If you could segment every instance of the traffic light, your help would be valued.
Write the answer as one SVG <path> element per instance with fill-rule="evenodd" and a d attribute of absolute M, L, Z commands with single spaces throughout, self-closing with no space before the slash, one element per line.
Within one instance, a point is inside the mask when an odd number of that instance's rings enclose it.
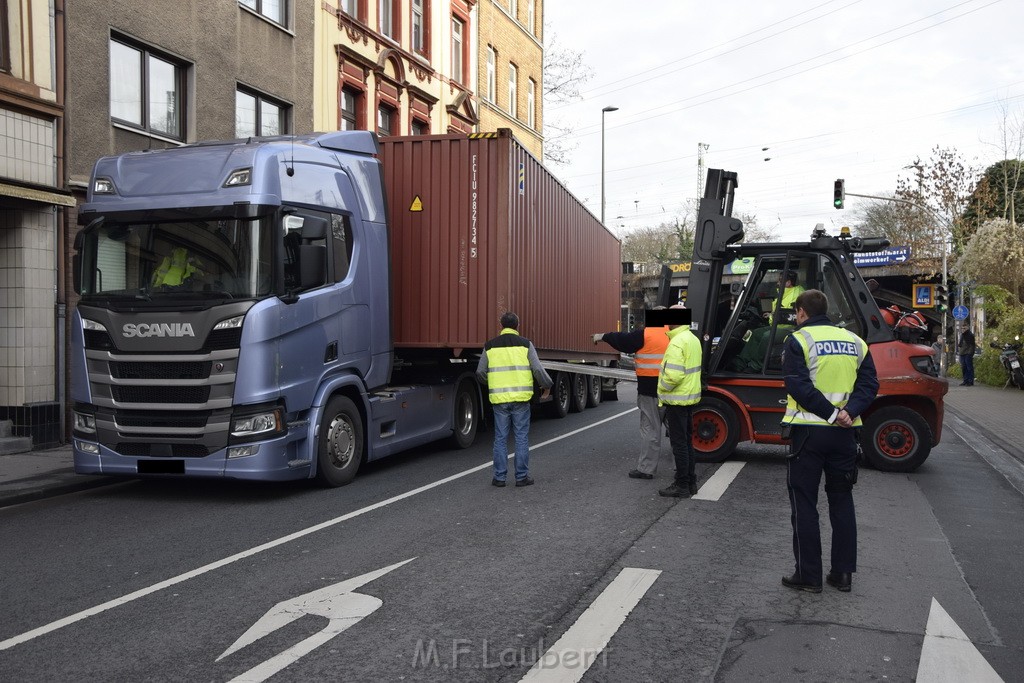
<path fill-rule="evenodd" d="M 948 296 L 948 292 L 946 286 L 941 284 L 937 284 L 934 289 L 934 305 L 936 310 L 941 312 L 947 310 L 949 301 Z"/>
<path fill-rule="evenodd" d="M 834 207 L 837 209 L 844 209 L 845 191 L 845 183 L 844 179 L 836 179 L 834 186 Z"/>

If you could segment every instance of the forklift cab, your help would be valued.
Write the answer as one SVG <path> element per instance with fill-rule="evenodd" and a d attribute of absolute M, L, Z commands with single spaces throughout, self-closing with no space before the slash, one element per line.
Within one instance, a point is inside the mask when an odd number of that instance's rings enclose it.
<path fill-rule="evenodd" d="M 794 301 L 799 294 L 808 289 L 820 289 L 829 299 L 828 317 L 836 324 L 864 337 L 863 323 L 850 302 L 850 297 L 839 270 L 826 254 L 789 251 L 784 253 L 767 253 L 758 255 L 753 268 L 743 286 L 731 316 L 724 328 L 718 345 L 712 353 L 708 373 L 714 375 L 719 374 L 743 376 L 771 376 L 782 378 L 782 350 L 786 339 L 796 328 Z"/>

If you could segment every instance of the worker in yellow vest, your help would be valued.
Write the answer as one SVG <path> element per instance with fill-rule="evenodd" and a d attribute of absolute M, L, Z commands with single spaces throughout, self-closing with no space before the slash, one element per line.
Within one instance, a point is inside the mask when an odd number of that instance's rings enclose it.
<path fill-rule="evenodd" d="M 878 382 L 874 364 L 865 341 L 850 331 L 835 326 L 827 316 L 828 302 L 825 293 L 812 289 L 799 294 L 794 303 L 797 327 L 786 342 L 783 354 L 783 371 L 788 397 L 782 429 L 789 429 L 791 441 L 787 483 L 791 506 L 795 571 L 781 580 L 785 587 L 815 593 L 821 592 L 823 571 L 817 505 L 819 485 L 823 473 L 832 529 L 831 568 L 826 578 L 827 583 L 844 592 L 851 591 L 852 573 L 856 571 L 856 523 L 852 488 L 857 479 L 857 445 L 855 429 L 861 425 L 861 416 L 870 406 L 878 391 Z"/>
<path fill-rule="evenodd" d="M 530 404 L 534 391 L 534 379 L 544 390 L 544 397 L 554 382 L 541 365 L 535 348 L 531 342 L 518 334 L 519 318 L 515 313 L 507 312 L 500 319 L 502 329 L 499 335 L 486 343 L 475 373 L 482 384 L 486 384 L 494 415 L 493 477 L 492 486 L 504 487 L 508 468 L 508 440 L 510 429 L 513 433 L 515 446 L 515 475 L 517 487 L 533 485 L 534 481 L 529 475 L 529 461 L 528 436 L 531 416 Z"/>
<path fill-rule="evenodd" d="M 152 287 L 169 286 L 179 286 L 192 277 L 205 275 L 199 267 L 199 261 L 189 256 L 187 249 L 178 247 L 173 249 L 170 256 L 165 257 L 153 274 L 152 281 Z"/>
<path fill-rule="evenodd" d="M 593 343 L 605 342 L 620 353 L 634 354 L 635 372 L 637 380 L 637 402 L 640 418 L 640 452 L 636 467 L 628 472 L 629 478 L 651 480 L 657 468 L 661 449 L 663 412 L 658 403 L 657 390 L 658 377 L 664 354 L 669 342 L 667 325 L 653 325 L 652 321 L 664 307 L 658 307 L 646 313 L 645 326 L 632 331 L 599 333 L 592 335 Z"/>
<path fill-rule="evenodd" d="M 702 351 L 700 342 L 690 330 L 690 311 L 674 305 L 669 312 L 675 312 L 680 317 L 672 323 L 667 334 L 669 340 L 660 369 L 658 384 L 658 397 L 660 405 L 665 406 L 665 417 L 676 467 L 674 483 L 659 491 L 659 495 L 667 497 L 688 498 L 697 492 L 694 453 L 692 439 L 692 406 L 698 403 L 701 397 L 701 381 Z"/>

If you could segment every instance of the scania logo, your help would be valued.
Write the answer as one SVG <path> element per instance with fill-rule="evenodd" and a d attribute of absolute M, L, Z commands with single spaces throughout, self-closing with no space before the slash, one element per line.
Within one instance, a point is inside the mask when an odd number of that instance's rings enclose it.
<path fill-rule="evenodd" d="M 138 337 L 194 337 L 195 335 L 190 323 L 142 323 L 138 324 L 128 323 L 123 326 L 123 336 L 127 338 Z"/>

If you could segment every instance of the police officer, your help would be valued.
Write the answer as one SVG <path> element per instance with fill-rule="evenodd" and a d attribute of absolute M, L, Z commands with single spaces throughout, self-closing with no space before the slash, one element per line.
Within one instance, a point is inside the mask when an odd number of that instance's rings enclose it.
<path fill-rule="evenodd" d="M 545 396 L 554 382 L 541 365 L 535 348 L 531 342 L 518 334 L 519 318 L 514 312 L 506 312 L 501 316 L 500 323 L 502 327 L 500 334 L 486 343 L 479 361 L 476 374 L 481 383 L 486 383 L 494 414 L 493 477 L 492 486 L 504 487 L 508 468 L 508 439 L 510 427 L 514 437 L 515 449 L 514 455 L 516 487 L 533 485 L 534 481 L 529 475 L 528 438 L 531 417 L 530 402 L 533 396 L 534 380 L 543 388 Z"/>
<path fill-rule="evenodd" d="M 828 301 L 823 292 L 812 289 L 799 294 L 793 305 L 798 326 L 785 343 L 783 364 L 788 400 L 783 425 L 791 429 L 791 452 L 788 462 L 787 486 L 790 498 L 795 572 L 781 581 L 788 588 L 816 593 L 822 590 L 821 540 L 817 509 L 818 490 L 823 471 L 832 529 L 831 567 L 826 579 L 828 584 L 844 592 L 851 591 L 852 573 L 856 571 L 856 523 L 852 489 L 857 477 L 857 446 L 855 429 L 861 425 L 860 416 L 870 405 L 879 390 L 875 368 L 866 343 L 850 331 L 834 326 L 827 316 Z"/>
<path fill-rule="evenodd" d="M 619 352 L 634 354 L 637 383 L 637 402 L 640 418 L 640 452 L 636 467 L 628 472 L 628 478 L 652 480 L 659 461 L 662 438 L 662 411 L 659 407 L 657 385 L 660 368 L 669 339 L 667 335 L 669 327 L 649 325 L 629 332 L 611 332 L 594 334 L 592 338 L 595 344 L 603 341 Z M 655 314 L 647 314 L 650 319 Z"/>
<path fill-rule="evenodd" d="M 685 320 L 687 324 L 672 324 L 668 333 L 669 340 L 659 372 L 658 397 L 660 404 L 665 406 L 665 417 L 675 462 L 675 479 L 672 485 L 658 491 L 660 496 L 688 498 L 697 492 L 694 454 L 692 440 L 692 406 L 698 403 L 701 397 L 701 377 L 702 353 L 700 341 L 689 329 L 689 311 L 680 306 L 673 306 L 671 310 L 679 316 L 679 322 Z"/>

